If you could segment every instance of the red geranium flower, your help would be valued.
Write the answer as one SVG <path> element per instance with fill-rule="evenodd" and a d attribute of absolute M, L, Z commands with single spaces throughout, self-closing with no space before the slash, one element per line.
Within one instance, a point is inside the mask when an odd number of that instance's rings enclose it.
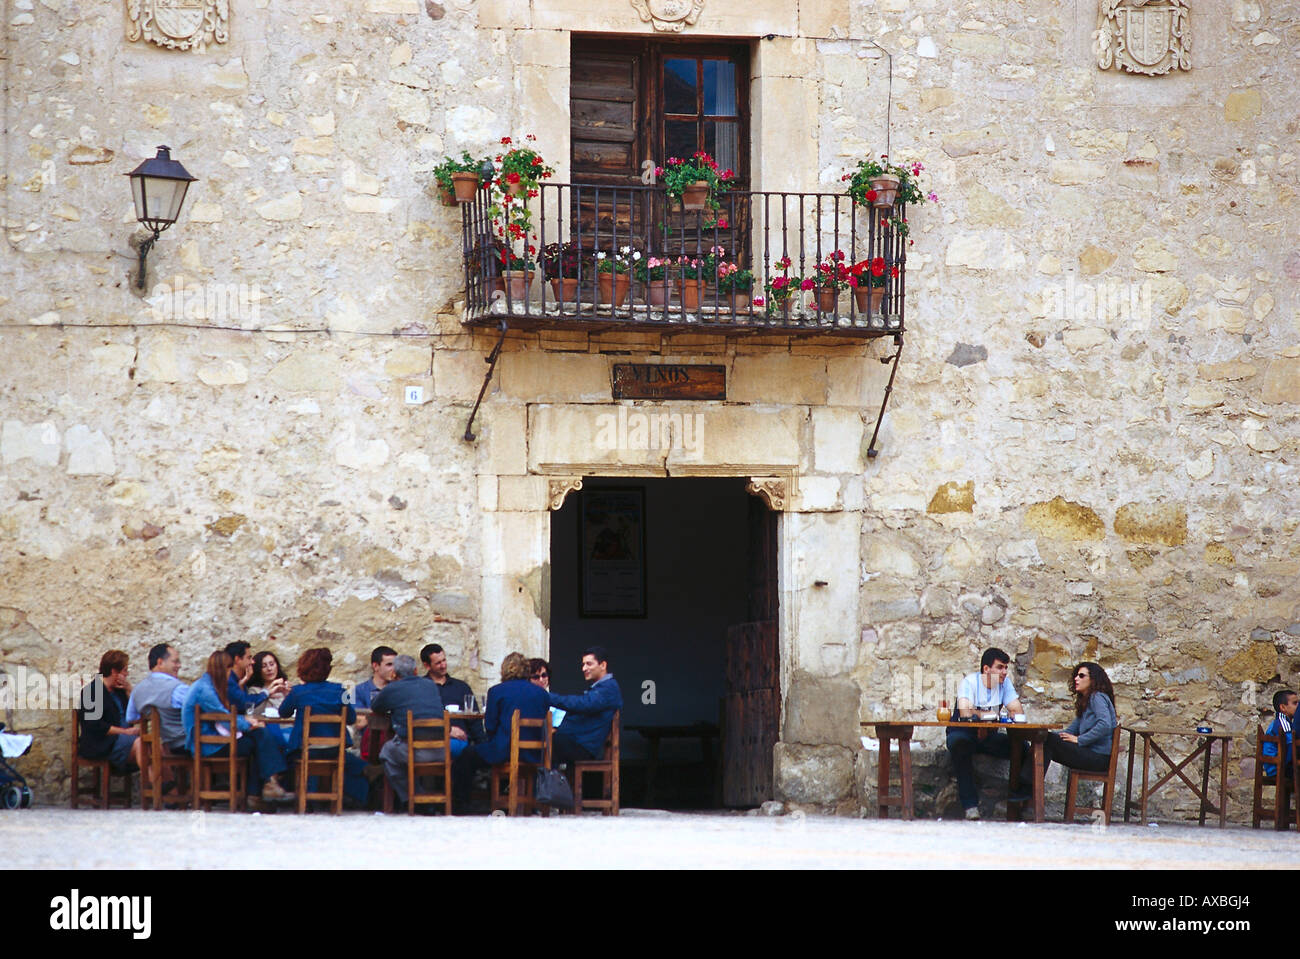
<path fill-rule="evenodd" d="M 515 172 L 509 172 L 506 177 L 507 182 L 511 184 L 516 184 L 520 182 L 520 175 Z"/>
<path fill-rule="evenodd" d="M 868 203 L 874 203 L 878 196 L 877 191 L 871 189 L 866 192 L 865 197 Z"/>

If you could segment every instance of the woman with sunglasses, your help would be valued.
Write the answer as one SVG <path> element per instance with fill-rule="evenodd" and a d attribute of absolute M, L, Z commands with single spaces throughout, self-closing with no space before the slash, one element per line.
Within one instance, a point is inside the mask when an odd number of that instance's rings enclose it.
<path fill-rule="evenodd" d="M 1049 733 L 1044 744 L 1044 773 L 1053 760 L 1066 767 L 1097 772 L 1108 770 L 1114 730 L 1118 724 L 1112 683 L 1103 668 L 1095 662 L 1082 662 L 1073 670 L 1071 682 L 1074 695 L 1076 718 L 1062 731 Z M 1020 782 L 1022 792 L 1009 798 L 1013 800 L 1027 798 L 1032 789 L 1032 765 L 1026 763 Z"/>

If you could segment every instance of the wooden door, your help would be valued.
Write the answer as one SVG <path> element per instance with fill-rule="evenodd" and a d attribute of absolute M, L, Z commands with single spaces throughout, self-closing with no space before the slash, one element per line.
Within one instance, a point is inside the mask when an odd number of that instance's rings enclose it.
<path fill-rule="evenodd" d="M 726 639 L 726 694 L 724 704 L 723 767 L 723 805 L 729 807 L 756 806 L 773 797 L 773 750 L 779 734 L 780 705 L 778 635 L 777 548 L 777 515 L 766 508 L 757 497 L 749 497 L 749 613 L 753 621 L 728 627 Z"/>

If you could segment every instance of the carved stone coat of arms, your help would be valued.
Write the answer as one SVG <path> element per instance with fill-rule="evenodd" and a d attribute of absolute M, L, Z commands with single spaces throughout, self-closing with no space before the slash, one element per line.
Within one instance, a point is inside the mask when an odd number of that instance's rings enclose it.
<path fill-rule="evenodd" d="M 142 39 L 169 49 L 203 51 L 209 43 L 225 44 L 228 39 L 229 15 L 229 0 L 126 0 L 127 20 L 127 40 L 136 41 Z"/>
<path fill-rule="evenodd" d="M 632 5 L 637 11 L 642 21 L 649 22 L 656 31 L 665 32 L 682 32 L 685 26 L 694 25 L 703 9 L 705 0 L 631 0 Z"/>
<path fill-rule="evenodd" d="M 1186 0 L 1101 0 L 1100 23 L 1096 36 L 1096 52 L 1099 67 L 1104 70 L 1114 67 L 1127 72 L 1148 75 L 1165 74 L 1175 69 L 1191 70 L 1190 49 L 1189 8 Z"/>

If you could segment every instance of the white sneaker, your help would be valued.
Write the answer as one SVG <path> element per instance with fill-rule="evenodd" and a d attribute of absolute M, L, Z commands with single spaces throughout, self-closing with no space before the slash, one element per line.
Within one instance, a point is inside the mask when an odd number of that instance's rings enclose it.
<path fill-rule="evenodd" d="M 981 819 L 978 807 L 971 807 L 964 810 L 964 816 L 967 821 L 977 821 Z"/>

